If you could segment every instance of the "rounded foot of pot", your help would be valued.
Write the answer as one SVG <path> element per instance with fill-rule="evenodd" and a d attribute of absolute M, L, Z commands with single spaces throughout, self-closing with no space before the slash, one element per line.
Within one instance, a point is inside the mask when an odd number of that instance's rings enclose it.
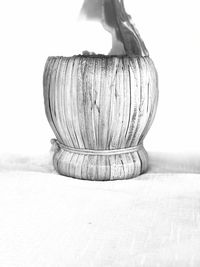
<path fill-rule="evenodd" d="M 74 152 L 70 152 L 65 150 L 61 148 L 54 152 L 53 162 L 54 166 L 58 173 L 62 175 L 79 179 L 98 181 L 104 181 L 117 180 L 130 179 L 136 177 L 146 171 L 148 163 L 148 156 L 146 150 L 142 147 L 138 151 L 112 155 L 103 155 L 79 154 Z"/>

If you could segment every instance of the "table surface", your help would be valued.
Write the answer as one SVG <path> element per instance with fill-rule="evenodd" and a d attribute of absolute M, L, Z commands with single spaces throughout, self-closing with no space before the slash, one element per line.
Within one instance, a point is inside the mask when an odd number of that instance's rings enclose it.
<path fill-rule="evenodd" d="M 200 266 L 200 155 L 185 155 L 158 153 L 150 153 L 149 171 L 137 178 L 125 181 L 101 182 L 94 182 L 78 180 L 58 175 L 52 168 L 50 157 L 46 155 L 38 157 L 10 155 L 0 156 L 0 266 L 5 267 L 113 267 L 127 267 L 142 266 L 146 267 L 185 266 Z"/>

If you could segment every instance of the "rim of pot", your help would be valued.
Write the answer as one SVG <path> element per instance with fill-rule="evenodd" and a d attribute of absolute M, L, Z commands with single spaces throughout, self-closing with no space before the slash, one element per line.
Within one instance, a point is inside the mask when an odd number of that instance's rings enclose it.
<path fill-rule="evenodd" d="M 80 58 L 100 58 L 104 59 L 111 58 L 117 58 L 115 57 L 120 58 L 149 58 L 149 56 L 133 55 L 132 56 L 128 55 L 112 55 L 96 54 L 90 54 L 86 55 L 82 54 L 76 54 L 78 55 L 68 56 L 49 56 L 48 59 L 52 58 L 56 58 L 65 59 L 75 58 L 79 57 Z"/>

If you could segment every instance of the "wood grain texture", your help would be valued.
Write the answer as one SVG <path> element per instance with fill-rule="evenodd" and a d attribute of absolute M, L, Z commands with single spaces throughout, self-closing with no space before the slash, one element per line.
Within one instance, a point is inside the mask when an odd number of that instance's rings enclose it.
<path fill-rule="evenodd" d="M 136 177 L 147 169 L 147 154 L 142 145 L 137 151 L 130 152 L 128 148 L 141 145 L 153 121 L 156 110 L 158 98 L 158 88 L 157 73 L 152 60 L 148 57 L 111 56 L 95 55 L 79 55 L 68 58 L 64 57 L 49 57 L 46 64 L 44 74 L 44 97 L 46 114 L 51 127 L 54 132 L 58 142 L 66 147 L 75 149 L 74 152 L 65 150 L 62 146 L 57 148 L 54 155 L 54 166 L 59 173 L 68 176 L 76 178 L 92 180 L 107 180 L 126 179 Z M 123 150 L 124 153 L 99 155 L 98 153 L 87 154 L 87 149 L 97 151 L 101 150 L 110 151 L 125 149 L 127 148 L 127 152 Z M 86 151 L 84 154 L 79 153 L 79 149 Z"/>

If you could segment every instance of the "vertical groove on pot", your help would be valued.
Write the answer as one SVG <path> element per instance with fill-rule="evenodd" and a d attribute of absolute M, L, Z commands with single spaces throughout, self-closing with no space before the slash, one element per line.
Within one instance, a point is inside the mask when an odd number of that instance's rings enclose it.
<path fill-rule="evenodd" d="M 88 137 L 88 141 L 89 147 L 97 148 L 96 147 L 96 141 L 95 128 L 94 115 L 92 110 L 93 108 L 93 97 L 94 93 L 93 90 L 94 86 L 93 85 L 95 74 L 95 61 L 93 60 L 87 59 L 87 63 L 89 75 L 87 75 L 87 83 L 85 84 L 86 100 L 85 110 L 86 114 L 86 128 Z"/>
<path fill-rule="evenodd" d="M 88 88 L 89 72 L 89 68 L 88 68 L 90 64 L 88 64 L 88 60 L 86 57 L 85 62 L 84 69 L 82 77 L 82 80 L 80 84 L 82 87 L 83 94 L 83 98 L 82 103 L 79 103 L 83 106 L 84 122 L 84 127 L 86 143 L 86 147 L 84 148 L 90 148 L 91 142 L 90 126 L 88 122 L 89 122 L 90 118 L 88 115 L 89 115 L 88 108 L 89 101 L 88 98 Z"/>
<path fill-rule="evenodd" d="M 68 100 L 71 100 L 68 107 L 66 105 L 66 109 L 69 108 L 71 113 L 71 120 L 72 130 L 76 139 L 76 146 L 84 148 L 84 146 L 82 138 L 80 131 L 78 114 L 77 105 L 77 91 L 76 89 L 78 85 L 77 77 L 79 62 L 80 61 L 76 58 L 75 58 L 72 64 L 73 64 L 73 66 L 71 74 L 71 82 L 70 95 L 70 99 Z"/>
<path fill-rule="evenodd" d="M 76 99 L 77 103 L 78 123 L 79 124 L 81 137 L 83 141 L 83 147 L 81 148 L 85 148 L 87 147 L 87 143 L 85 127 L 84 106 L 83 108 L 82 102 L 83 104 L 83 97 L 82 82 L 82 78 L 84 75 L 84 69 L 85 67 L 84 58 L 80 58 L 82 59 L 79 59 L 79 64 L 77 70 L 77 88 L 74 89 L 77 91 L 77 95 Z M 66 78 L 67 80 L 67 77 Z"/>
<path fill-rule="evenodd" d="M 142 57 L 139 61 L 138 59 L 140 75 L 140 96 L 139 115 L 139 120 L 137 126 L 137 130 L 136 130 L 133 138 L 134 142 L 134 144 L 137 144 L 145 126 L 147 121 L 146 111 L 147 97 L 147 81 L 146 70 L 146 66 L 144 61 Z"/>
<path fill-rule="evenodd" d="M 67 102 L 67 96 L 68 84 L 68 80 L 66 78 L 68 74 L 68 69 L 70 62 L 69 64 L 69 59 L 65 59 L 64 61 L 66 65 L 65 66 L 65 70 L 63 80 L 63 92 L 61 101 L 62 105 L 60 107 L 60 114 L 62 114 L 63 120 L 63 127 L 62 125 L 64 132 L 64 137 L 66 141 L 66 146 L 67 144 L 70 148 L 72 146 L 73 148 L 73 141 L 71 136 L 70 131 L 68 124 L 67 111 L 68 107 Z"/>
<path fill-rule="evenodd" d="M 128 128 L 128 127 L 130 120 L 130 86 L 129 84 L 130 82 L 128 68 L 128 62 L 127 58 L 124 58 L 122 59 L 123 63 L 123 92 L 124 98 L 123 107 L 124 105 L 123 112 L 123 118 L 121 134 L 120 141 L 120 147 L 126 147 L 126 135 Z"/>
<path fill-rule="evenodd" d="M 136 59 L 129 62 L 129 68 L 131 87 L 131 122 L 130 124 L 126 142 L 127 142 L 126 148 L 127 147 L 128 147 L 136 145 L 135 143 L 131 143 L 135 141 L 134 137 L 137 129 L 139 113 L 140 97 L 140 88 L 139 69 L 137 59 Z M 134 91 L 133 89 L 134 87 Z"/>
<path fill-rule="evenodd" d="M 112 149 L 112 142 L 115 126 L 114 127 L 115 121 L 115 117 L 116 113 L 115 108 L 115 93 L 116 81 L 117 71 L 119 64 L 119 59 L 115 57 L 115 58 L 110 59 L 108 65 L 109 66 L 108 71 L 110 78 L 110 87 L 109 85 L 110 93 L 110 108 L 109 121 L 108 138 L 107 147 L 108 149 Z"/>
<path fill-rule="evenodd" d="M 54 91 L 54 113 L 53 111 L 54 116 L 54 120 L 57 126 L 58 132 L 60 133 L 62 142 L 64 142 L 64 135 L 65 129 L 63 129 L 62 125 L 62 121 L 61 116 L 62 118 L 62 112 L 60 112 L 61 108 L 60 110 L 61 89 L 62 81 L 61 82 L 62 76 L 62 59 L 60 58 L 58 62 L 57 68 L 55 74 L 55 81 L 54 86 L 55 84 Z"/>
<path fill-rule="evenodd" d="M 124 131 L 126 130 L 125 127 L 125 105 L 127 105 L 125 95 L 125 91 L 127 91 L 127 88 L 124 79 L 125 68 L 124 63 L 123 57 L 121 61 L 121 66 L 119 80 L 118 86 L 120 93 L 119 100 L 120 98 L 121 111 L 119 125 L 121 124 L 121 129 L 119 129 L 119 135 L 117 145 L 117 147 L 124 147 Z"/>
<path fill-rule="evenodd" d="M 51 81 L 52 69 L 56 60 L 57 59 L 50 57 L 52 58 L 48 58 L 45 66 L 45 70 L 43 78 L 43 85 L 44 91 L 43 89 L 44 99 L 45 109 L 46 115 L 50 125 L 53 130 L 55 134 L 57 139 L 61 142 L 60 137 L 54 124 L 52 120 L 51 110 L 50 103 L 50 87 Z"/>

